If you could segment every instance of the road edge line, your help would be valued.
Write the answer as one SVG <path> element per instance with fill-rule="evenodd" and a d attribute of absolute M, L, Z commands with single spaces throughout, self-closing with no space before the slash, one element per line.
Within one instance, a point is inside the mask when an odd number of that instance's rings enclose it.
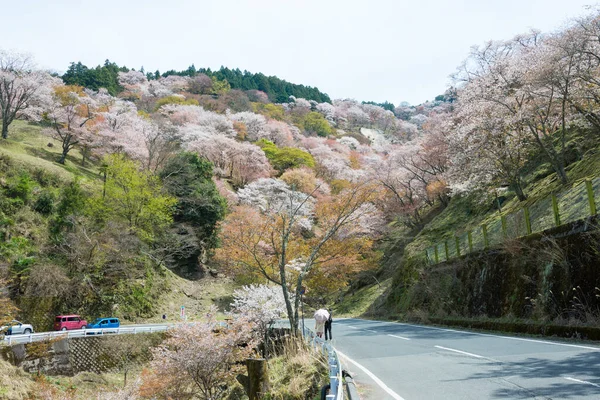
<path fill-rule="evenodd" d="M 339 351 L 340 350 L 335 349 L 338 355 L 341 356 L 360 369 L 366 374 L 378 385 L 391 396 L 396 400 L 406 400 L 391 389 L 382 381 L 379 378 L 366 368 L 357 362 L 353 360 L 346 355 Z"/>

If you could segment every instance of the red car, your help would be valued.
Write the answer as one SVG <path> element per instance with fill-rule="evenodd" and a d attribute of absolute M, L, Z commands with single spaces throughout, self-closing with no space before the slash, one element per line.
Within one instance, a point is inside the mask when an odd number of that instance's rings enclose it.
<path fill-rule="evenodd" d="M 54 326 L 54 330 L 59 331 L 74 330 L 79 329 L 86 328 L 87 324 L 87 321 L 83 319 L 78 315 L 62 315 L 55 318 Z"/>

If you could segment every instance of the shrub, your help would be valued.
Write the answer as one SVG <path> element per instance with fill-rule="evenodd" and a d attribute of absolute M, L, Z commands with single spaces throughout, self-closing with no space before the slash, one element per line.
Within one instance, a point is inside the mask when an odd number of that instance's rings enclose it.
<path fill-rule="evenodd" d="M 46 215 L 50 215 L 54 209 L 55 197 L 53 193 L 49 191 L 43 191 L 38 197 L 35 202 L 33 206 L 33 210 L 41 214 Z"/>
<path fill-rule="evenodd" d="M 293 147 L 278 147 L 272 142 L 265 139 L 261 139 L 256 144 L 260 146 L 273 167 L 281 174 L 286 170 L 292 168 L 297 168 L 303 166 L 313 168 L 315 165 L 314 159 L 310 153 Z"/>
<path fill-rule="evenodd" d="M 18 178 L 14 178 L 10 181 L 6 192 L 9 197 L 16 198 L 22 200 L 26 204 L 30 201 L 34 186 L 35 182 L 30 178 L 28 174 L 22 173 Z"/>

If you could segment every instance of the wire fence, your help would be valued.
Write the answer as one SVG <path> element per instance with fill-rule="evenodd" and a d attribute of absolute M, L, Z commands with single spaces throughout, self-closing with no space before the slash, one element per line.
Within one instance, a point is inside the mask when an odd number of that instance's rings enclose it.
<path fill-rule="evenodd" d="M 466 232 L 457 233 L 447 240 L 435 244 L 426 249 L 426 257 L 429 264 L 435 264 L 453 259 L 476 251 L 499 246 L 507 239 L 518 238 L 559 226 L 597 214 L 596 201 L 600 196 L 600 177 L 593 179 L 587 179 L 562 192 L 553 194 L 529 206 L 508 214 L 501 214 L 495 219 Z"/>

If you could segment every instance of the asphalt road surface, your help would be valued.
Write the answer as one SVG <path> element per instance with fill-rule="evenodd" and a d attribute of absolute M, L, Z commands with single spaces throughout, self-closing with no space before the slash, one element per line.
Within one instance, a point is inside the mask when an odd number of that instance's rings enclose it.
<path fill-rule="evenodd" d="M 352 319 L 337 319 L 333 325 L 334 345 L 345 367 L 357 382 L 365 400 L 381 400 L 385 399 L 404 400 L 435 399 L 453 400 L 480 399 L 600 399 L 600 346 L 594 344 L 567 342 L 533 338 L 479 333 L 408 324 Z"/>

